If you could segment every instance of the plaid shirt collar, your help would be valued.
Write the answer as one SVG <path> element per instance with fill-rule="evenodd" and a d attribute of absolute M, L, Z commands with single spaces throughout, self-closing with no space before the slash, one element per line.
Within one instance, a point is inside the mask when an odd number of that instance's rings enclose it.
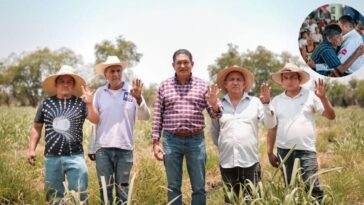
<path fill-rule="evenodd" d="M 177 77 L 177 75 L 175 72 L 174 79 L 174 83 L 177 84 L 182 85 L 179 81 Z M 191 84 L 193 80 L 192 75 L 192 73 L 191 73 L 188 80 L 186 84 Z"/>

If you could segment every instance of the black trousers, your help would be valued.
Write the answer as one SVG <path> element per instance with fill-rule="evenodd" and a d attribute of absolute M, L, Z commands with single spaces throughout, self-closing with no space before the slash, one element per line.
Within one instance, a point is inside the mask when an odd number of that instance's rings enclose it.
<path fill-rule="evenodd" d="M 257 184 L 261 179 L 261 170 L 260 163 L 258 162 L 250 167 L 242 168 L 243 167 L 224 168 L 220 166 L 220 170 L 223 182 L 225 183 L 228 189 L 229 190 L 225 190 L 225 202 L 228 203 L 232 203 L 230 199 L 227 197 L 226 192 L 229 191 L 233 190 L 236 196 L 239 196 L 242 186 L 244 186 L 247 182 L 249 179 L 252 183 Z M 250 190 L 246 189 L 247 191 L 244 195 L 246 194 L 250 194 Z"/>

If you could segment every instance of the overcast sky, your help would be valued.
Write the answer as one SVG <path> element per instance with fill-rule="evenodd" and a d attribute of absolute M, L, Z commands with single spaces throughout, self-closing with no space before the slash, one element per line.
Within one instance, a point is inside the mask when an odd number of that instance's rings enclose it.
<path fill-rule="evenodd" d="M 1 0 L 0 15 L 0 58 L 5 58 L 12 53 L 30 52 L 40 48 L 47 47 L 53 50 L 63 47 L 68 47 L 83 57 L 83 63 L 88 64 L 94 62 L 94 45 L 106 39 L 113 40 L 120 35 L 136 44 L 138 52 L 144 54 L 138 65 L 133 68 L 135 75 L 140 78 L 147 84 L 160 82 L 174 73 L 171 65 L 173 52 L 180 48 L 187 48 L 193 53 L 195 64 L 193 71 L 195 75 L 208 80 L 207 66 L 214 63 L 215 59 L 227 50 L 227 44 L 232 43 L 239 46 L 239 51 L 255 50 L 257 46 L 261 45 L 276 53 L 287 51 L 300 57 L 297 40 L 299 29 L 302 22 L 309 13 L 318 7 L 329 2 L 318 0 L 296 1 L 288 0 L 276 1 L 208 0 L 204 1 L 190 0 L 179 1 L 175 0 L 128 0 L 64 0 L 60 1 L 42 0 Z M 344 4 L 354 8 L 363 14 L 364 10 L 364 3 L 360 0 L 331 1 Z M 358 78 L 364 78 L 364 68 L 354 75 Z"/>

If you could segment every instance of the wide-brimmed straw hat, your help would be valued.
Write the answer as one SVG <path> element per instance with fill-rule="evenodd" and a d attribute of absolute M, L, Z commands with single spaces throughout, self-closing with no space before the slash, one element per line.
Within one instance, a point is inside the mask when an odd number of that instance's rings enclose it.
<path fill-rule="evenodd" d="M 285 73 L 290 73 L 294 72 L 299 74 L 301 77 L 300 85 L 305 83 L 309 80 L 310 76 L 307 72 L 300 68 L 296 65 L 291 63 L 287 63 L 284 67 L 277 72 L 272 74 L 271 78 L 272 78 L 273 81 L 281 85 L 282 83 L 282 74 Z"/>
<path fill-rule="evenodd" d="M 73 68 L 70 66 L 66 65 L 62 65 L 62 66 L 58 72 L 57 73 L 46 78 L 44 80 L 42 83 L 43 90 L 50 96 L 53 96 L 57 94 L 56 85 L 56 78 L 63 75 L 67 75 L 71 76 L 75 80 L 75 84 L 73 93 L 72 94 L 78 97 L 82 95 L 82 90 L 81 85 L 85 86 L 86 84 L 85 80 L 79 75 L 75 73 Z"/>
<path fill-rule="evenodd" d="M 96 70 L 96 72 L 100 74 L 100 75 L 104 75 L 104 72 L 106 68 L 114 65 L 118 65 L 122 67 L 122 69 L 123 69 L 127 67 L 127 62 L 121 62 L 117 56 L 108 56 L 106 61 L 102 63 L 98 64 L 95 66 Z"/>
<path fill-rule="evenodd" d="M 225 93 L 227 92 L 225 88 L 224 87 L 224 82 L 228 74 L 232 72 L 237 72 L 241 73 L 244 77 L 246 84 L 245 82 L 245 86 L 244 91 L 249 92 L 251 89 L 254 83 L 254 77 L 252 73 L 248 69 L 234 65 L 234 66 L 223 69 L 218 72 L 217 77 L 217 84 L 220 89 Z"/>

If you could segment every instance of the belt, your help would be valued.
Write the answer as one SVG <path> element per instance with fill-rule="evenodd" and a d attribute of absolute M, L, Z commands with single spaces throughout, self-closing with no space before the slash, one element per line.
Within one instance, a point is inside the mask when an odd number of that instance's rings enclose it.
<path fill-rule="evenodd" d="M 171 134 L 181 137 L 187 137 L 201 134 L 205 131 L 202 129 L 198 129 L 200 130 L 190 131 L 173 131 L 169 133 L 173 133 Z"/>

